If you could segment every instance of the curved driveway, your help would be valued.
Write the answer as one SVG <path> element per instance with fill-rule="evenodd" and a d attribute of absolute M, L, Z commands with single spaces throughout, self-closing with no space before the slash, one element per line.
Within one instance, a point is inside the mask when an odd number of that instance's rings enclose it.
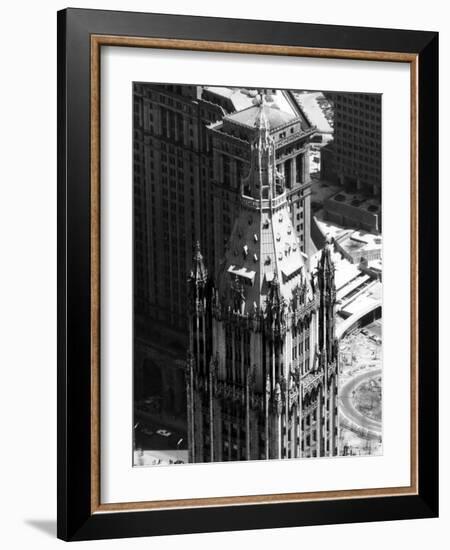
<path fill-rule="evenodd" d="M 358 385 L 367 380 L 381 374 L 381 369 L 376 369 L 374 370 L 368 370 L 352 378 L 342 386 L 339 393 L 343 411 L 345 416 L 355 424 L 363 429 L 369 430 L 373 432 L 381 434 L 381 423 L 364 415 L 357 410 L 353 404 L 352 393 Z"/>

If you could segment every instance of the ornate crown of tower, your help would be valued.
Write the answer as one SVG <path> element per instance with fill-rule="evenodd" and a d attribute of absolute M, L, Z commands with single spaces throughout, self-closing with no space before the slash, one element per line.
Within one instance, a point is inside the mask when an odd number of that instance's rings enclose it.
<path fill-rule="evenodd" d="M 282 175 L 277 171 L 274 140 L 270 134 L 272 117 L 278 116 L 276 108 L 265 102 L 262 97 L 255 113 L 254 124 L 254 135 L 251 144 L 251 156 L 249 173 L 243 180 L 240 211 L 233 228 L 219 274 L 218 286 L 219 296 L 225 306 L 244 315 L 252 315 L 266 310 L 266 305 L 270 302 L 273 314 L 273 306 L 276 302 L 279 308 L 285 309 L 287 303 L 293 296 L 295 287 L 300 283 L 309 285 L 306 262 L 292 224 Z M 240 300 L 236 300 L 236 287 L 240 287 Z"/>

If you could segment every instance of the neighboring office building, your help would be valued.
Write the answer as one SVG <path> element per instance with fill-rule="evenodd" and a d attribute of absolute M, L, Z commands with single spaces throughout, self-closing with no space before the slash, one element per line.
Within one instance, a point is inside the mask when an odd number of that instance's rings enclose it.
<path fill-rule="evenodd" d="M 181 330 L 186 327 L 186 286 L 187 266 L 190 262 L 194 243 L 199 237 L 206 246 L 204 238 L 211 222 L 206 215 L 211 209 L 208 183 L 212 175 L 212 159 L 205 125 L 222 118 L 225 112 L 224 106 L 202 99 L 203 89 L 197 86 L 135 83 L 133 92 L 134 110 L 134 306 L 135 315 L 149 317 Z"/>
<path fill-rule="evenodd" d="M 363 194 L 381 197 L 381 94 L 353 93 L 325 92 L 325 96 L 333 102 L 334 116 L 334 140 L 321 150 L 322 158 L 321 178 L 339 182 L 349 192 L 362 192 Z"/>
<path fill-rule="evenodd" d="M 243 180 L 238 214 L 216 282 L 210 278 L 198 246 L 189 279 L 190 297 L 190 344 L 186 370 L 188 418 L 189 461 L 197 462 L 323 456 L 335 456 L 338 451 L 337 393 L 338 389 L 338 348 L 335 336 L 335 302 L 334 267 L 329 244 L 323 249 L 316 273 L 312 275 L 291 220 L 289 197 L 292 171 L 281 172 L 278 167 L 281 155 L 277 155 L 278 134 L 271 131 L 273 111 L 263 103 L 228 131 L 240 129 L 251 142 L 250 171 Z M 242 124 L 248 121 L 251 114 L 251 124 Z"/>
<path fill-rule="evenodd" d="M 133 249 L 134 289 L 134 377 L 135 423 L 150 414 L 153 423 L 159 422 L 163 425 L 174 426 L 181 431 L 186 430 L 186 397 L 183 368 L 179 370 L 179 360 L 184 360 L 187 343 L 187 317 L 186 313 L 187 295 L 187 266 L 191 263 L 193 243 L 204 234 L 212 221 L 207 216 L 212 209 L 208 183 L 211 177 L 212 161 L 205 125 L 222 118 L 227 108 L 233 110 L 232 102 L 224 98 L 215 103 L 209 99 L 201 99 L 205 91 L 202 87 L 139 83 L 133 85 L 133 167 L 134 201 L 133 207 L 134 239 Z M 156 404 L 149 413 L 145 413 L 148 399 Z"/>

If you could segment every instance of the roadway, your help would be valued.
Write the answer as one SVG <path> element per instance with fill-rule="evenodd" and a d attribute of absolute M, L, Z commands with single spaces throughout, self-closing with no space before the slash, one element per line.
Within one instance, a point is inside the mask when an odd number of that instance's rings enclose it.
<path fill-rule="evenodd" d="M 363 429 L 366 429 L 381 435 L 382 428 L 381 423 L 364 415 L 355 408 L 352 396 L 354 390 L 362 383 L 381 374 L 381 369 L 371 369 L 363 372 L 352 378 L 341 387 L 340 392 L 341 409 L 347 419 Z"/>

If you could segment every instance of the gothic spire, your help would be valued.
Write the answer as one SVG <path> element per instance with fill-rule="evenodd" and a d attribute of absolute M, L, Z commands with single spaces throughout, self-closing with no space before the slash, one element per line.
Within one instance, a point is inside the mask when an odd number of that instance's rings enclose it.
<path fill-rule="evenodd" d="M 200 244 L 198 240 L 194 247 L 193 262 L 193 266 L 191 270 L 190 277 L 198 281 L 206 282 L 207 276 L 208 275 L 207 270 L 205 266 L 203 257 L 201 253 Z"/>
<path fill-rule="evenodd" d="M 326 242 L 324 247 L 322 250 L 319 262 L 319 268 L 324 272 L 330 272 L 334 273 L 334 262 L 332 258 L 333 246 L 333 240 L 329 233 L 326 237 Z"/>
<path fill-rule="evenodd" d="M 243 181 L 244 187 L 252 198 L 260 200 L 275 198 L 276 193 L 276 180 L 282 177 L 276 170 L 275 153 L 275 147 L 273 139 L 270 133 L 270 125 L 268 114 L 269 105 L 265 103 L 264 96 L 262 96 L 258 105 L 258 111 L 255 117 L 254 124 L 255 131 L 251 146 L 251 164 L 248 176 Z"/>

